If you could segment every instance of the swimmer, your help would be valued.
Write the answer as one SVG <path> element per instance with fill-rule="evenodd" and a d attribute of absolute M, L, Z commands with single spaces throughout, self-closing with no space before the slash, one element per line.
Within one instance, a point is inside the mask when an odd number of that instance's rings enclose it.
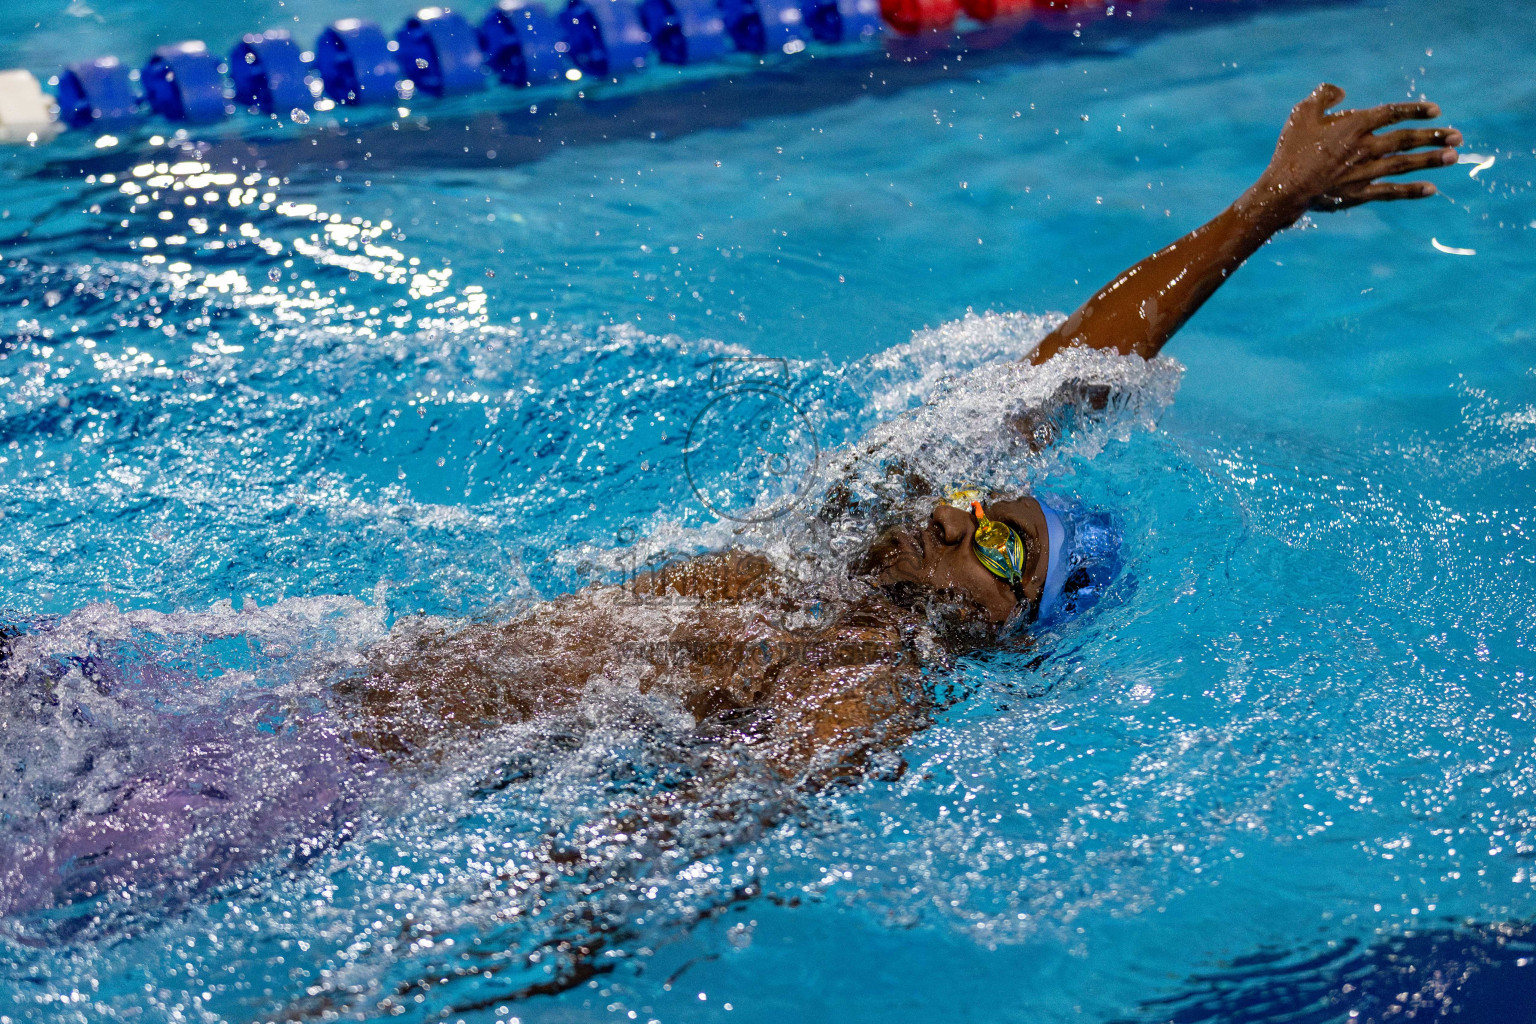
<path fill-rule="evenodd" d="M 780 776 L 803 786 L 861 771 L 871 751 L 892 748 L 928 722 L 936 706 L 923 669 L 935 659 L 1012 637 L 1088 604 L 1105 582 L 1105 533 L 1078 512 L 1045 495 L 999 497 L 906 477 L 908 490 L 932 505 L 926 521 L 895 526 L 879 534 L 832 587 L 809 588 L 758 555 L 734 551 L 693 559 L 641 577 L 625 587 L 590 587 L 556 599 L 502 624 L 400 635 L 375 653 L 369 669 L 336 688 L 362 712 L 353 739 L 388 758 L 408 758 L 433 749 L 449 734 L 489 728 L 573 703 L 597 679 L 633 678 L 642 692 L 663 691 L 690 712 L 702 733 L 753 751 Z M 1073 348 L 1101 349 L 1150 361 L 1214 292 L 1267 240 L 1311 211 L 1337 211 L 1370 202 L 1425 198 L 1437 191 L 1429 182 L 1387 180 L 1456 163 L 1461 133 L 1447 127 L 1383 129 L 1440 115 L 1433 102 L 1406 102 L 1332 112 L 1344 90 L 1324 83 L 1291 111 L 1268 167 L 1248 190 L 1214 219 L 1121 273 L 1044 338 L 1026 360 L 1040 365 Z M 1019 445 L 1041 444 L 1042 413 L 1027 410 L 995 429 L 1015 432 Z M 1092 408 L 1106 397 L 1089 387 L 1066 397 Z"/>

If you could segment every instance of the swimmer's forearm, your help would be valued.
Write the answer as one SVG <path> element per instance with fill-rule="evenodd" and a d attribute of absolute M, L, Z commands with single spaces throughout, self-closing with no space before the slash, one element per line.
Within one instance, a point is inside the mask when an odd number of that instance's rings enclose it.
<path fill-rule="evenodd" d="M 1074 346 L 1107 349 L 1151 359 L 1237 268 L 1274 234 L 1298 220 L 1306 207 L 1268 191 L 1261 182 L 1212 220 L 1118 275 L 1042 341 L 1029 360 L 1039 365 L 1063 349 Z"/>

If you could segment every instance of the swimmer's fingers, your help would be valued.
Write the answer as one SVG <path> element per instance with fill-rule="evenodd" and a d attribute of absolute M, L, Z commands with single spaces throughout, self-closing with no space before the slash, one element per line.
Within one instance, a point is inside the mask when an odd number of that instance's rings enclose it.
<path fill-rule="evenodd" d="M 1346 183 L 1364 183 L 1380 178 L 1443 167 L 1457 162 L 1458 156 L 1453 148 L 1445 148 L 1422 152 L 1402 153 L 1373 160 L 1367 160 L 1355 166 L 1343 180 Z"/>
<path fill-rule="evenodd" d="M 1340 118 L 1349 118 L 1358 122 L 1364 132 L 1374 132 L 1389 125 L 1412 119 L 1432 119 L 1440 116 L 1441 111 L 1438 105 L 1431 102 L 1402 102 L 1355 110 L 1342 111 L 1336 116 Z"/>
<path fill-rule="evenodd" d="M 1438 189 L 1430 182 L 1368 182 L 1345 185 L 1315 199 L 1311 205 L 1312 209 L 1322 211 L 1336 211 L 1374 201 L 1392 201 L 1424 198 L 1435 195 Z"/>
<path fill-rule="evenodd" d="M 1426 198 L 1437 194 L 1437 188 L 1433 183 L 1425 181 L 1416 182 L 1374 182 L 1340 190 L 1361 202 L 1380 201 L 1393 201 Z"/>
<path fill-rule="evenodd" d="M 1371 157 L 1379 157 L 1401 152 L 1433 146 L 1440 147 L 1454 147 L 1462 145 L 1463 137 L 1457 129 L 1446 127 L 1429 129 L 1404 129 L 1383 134 L 1368 136 L 1361 148 Z"/>

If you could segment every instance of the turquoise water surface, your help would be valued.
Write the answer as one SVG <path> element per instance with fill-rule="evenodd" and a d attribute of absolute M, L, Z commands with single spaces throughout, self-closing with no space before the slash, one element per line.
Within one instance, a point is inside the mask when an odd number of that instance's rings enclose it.
<path fill-rule="evenodd" d="M 14 637 L 1 675 L 0 1022 L 325 1020 L 1154 1021 L 1536 1020 L 1536 777 L 1532 587 L 1536 580 L 1536 329 L 1531 309 L 1536 15 L 1522 4 L 1390 1 L 1208 11 L 1171 31 L 914 62 L 829 51 L 727 77 L 655 68 L 638 84 L 483 97 L 298 126 L 240 120 L 178 138 L 169 127 L 0 153 L 0 621 Z M 967 657 L 943 676 L 949 710 L 863 780 L 795 797 L 758 776 L 750 800 L 793 811 L 766 830 L 696 815 L 668 855 L 606 855 L 582 873 L 551 867 L 550 850 L 589 842 L 605 815 L 681 784 L 703 757 L 685 715 L 622 689 L 445 754 L 432 770 L 395 775 L 353 762 L 320 709 L 324 687 L 393 629 L 501 617 L 646 561 L 741 544 L 785 563 L 837 547 L 798 511 L 754 524 L 718 461 L 685 460 L 689 426 L 741 377 L 766 374 L 800 453 L 788 506 L 815 452 L 823 472 L 882 420 L 939 396 L 939 412 L 884 429 L 950 479 L 1049 489 L 1111 511 L 1124 537 L 1114 599 L 1041 637 L 1037 651 Z M 1150 368 L 1100 360 L 1125 408 L 1043 458 L 973 459 L 991 398 L 967 371 L 1018 354 L 1112 274 L 1216 213 L 1260 172 L 1290 105 L 1326 78 L 1364 105 L 1426 94 L 1465 135 L 1464 162 L 1436 176 L 1440 197 L 1315 217 L 1262 249 Z M 26 0 L 0 11 L 0 65 L 46 70 L 103 51 L 137 61 L 159 41 L 291 24 L 302 37 L 355 8 L 337 2 L 47 5 Z M 177 851 L 107 891 L 78 836 L 95 827 Z M 512 1002 L 561 974 L 582 944 L 600 973 Z M 153 794 L 168 779 L 196 795 L 170 826 Z"/>

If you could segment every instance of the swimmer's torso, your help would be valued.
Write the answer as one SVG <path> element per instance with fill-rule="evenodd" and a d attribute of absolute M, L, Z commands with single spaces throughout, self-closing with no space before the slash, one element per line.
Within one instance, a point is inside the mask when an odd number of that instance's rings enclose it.
<path fill-rule="evenodd" d="M 372 654 L 367 671 L 335 685 L 356 742 L 395 758 L 425 752 L 457 734 L 482 731 L 576 704 L 592 687 L 628 685 L 673 699 L 696 720 L 758 746 L 769 761 L 788 774 L 799 774 L 819 752 L 833 751 L 837 760 L 876 745 L 898 742 L 926 722 L 929 708 L 914 645 L 915 617 L 887 604 L 850 605 L 817 612 L 761 556 L 732 552 L 678 563 L 622 586 L 589 588 L 548 602 L 509 622 L 398 636 Z"/>

